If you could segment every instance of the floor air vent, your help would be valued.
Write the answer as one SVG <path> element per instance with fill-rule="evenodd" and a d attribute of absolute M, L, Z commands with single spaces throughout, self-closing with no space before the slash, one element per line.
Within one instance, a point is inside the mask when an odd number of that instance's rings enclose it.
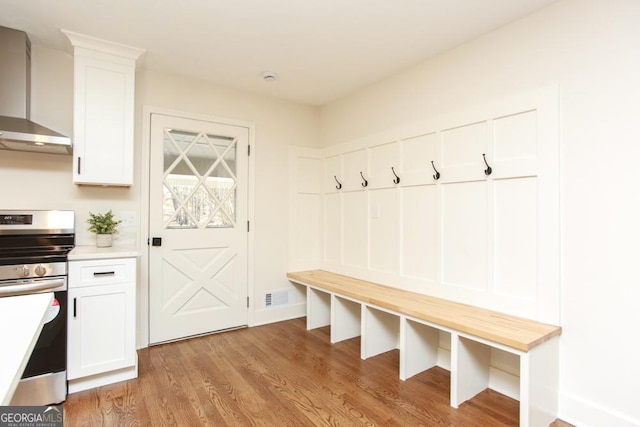
<path fill-rule="evenodd" d="M 265 295 L 265 307 L 271 307 L 283 305 L 286 305 L 290 303 L 290 290 L 280 290 L 278 291 L 268 291 Z"/>

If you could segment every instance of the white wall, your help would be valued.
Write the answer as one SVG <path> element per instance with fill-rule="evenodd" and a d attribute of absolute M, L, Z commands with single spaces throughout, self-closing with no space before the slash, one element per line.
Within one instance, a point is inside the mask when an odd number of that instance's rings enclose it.
<path fill-rule="evenodd" d="M 304 301 L 301 297 L 293 305 L 267 309 L 260 303 L 265 291 L 293 287 L 286 279 L 288 248 L 288 146 L 319 146 L 319 109 L 225 88 L 204 82 L 142 69 L 137 72 L 136 90 L 135 169 L 133 186 L 129 188 L 110 188 L 73 185 L 72 180 L 72 157 L 20 152 L 0 151 L 0 209 L 71 209 L 76 211 L 77 245 L 93 245 L 96 239 L 87 229 L 85 222 L 89 211 L 113 210 L 116 215 L 124 211 L 137 212 L 139 225 L 122 229 L 113 245 L 134 244 L 146 252 L 146 219 L 139 216 L 142 211 L 141 167 L 142 105 L 233 119 L 255 124 L 255 138 L 252 153 L 255 159 L 255 170 L 253 194 L 254 221 L 252 227 L 255 248 L 254 259 L 254 303 L 250 318 L 253 324 L 277 321 L 304 315 Z M 34 44 L 32 54 L 32 119 L 66 135 L 73 135 L 73 59 L 71 54 Z M 141 283 L 138 297 L 138 345 L 146 345 L 148 332 L 145 283 Z"/>
<path fill-rule="evenodd" d="M 319 110 L 315 108 L 246 93 L 209 84 L 205 82 L 148 70 L 141 70 L 137 73 L 136 92 L 137 129 L 136 140 L 142 139 L 141 114 L 143 105 L 255 123 L 255 139 L 252 149 L 255 165 L 255 176 L 250 178 L 254 184 L 253 193 L 254 220 L 251 225 L 254 242 L 254 291 L 250 324 L 267 323 L 304 315 L 304 300 L 301 296 L 295 304 L 274 308 L 265 309 L 263 302 L 264 291 L 292 288 L 286 277 L 288 253 L 289 183 L 288 151 L 291 146 L 319 147 Z M 145 317 L 140 321 L 144 325 Z"/>
<path fill-rule="evenodd" d="M 637 386 L 640 370 L 636 325 L 640 324 L 640 270 L 636 267 L 639 253 L 640 177 L 640 131 L 636 124 L 640 115 L 640 25 L 640 3 L 636 0 L 564 0 L 522 20 L 437 57 L 323 109 L 320 127 L 316 110 L 154 72 L 140 71 L 136 113 L 136 164 L 140 163 L 141 107 L 145 104 L 254 122 L 256 126 L 255 268 L 256 290 L 286 287 L 287 247 L 287 146 L 317 146 L 319 133 L 326 146 L 382 132 L 434 114 L 550 84 L 559 84 L 561 103 L 562 178 L 563 200 L 562 269 L 561 418 L 582 425 L 640 425 Z M 79 187 L 72 184 L 71 158 L 0 151 L 0 208 L 77 209 L 78 244 L 91 244 L 91 236 L 83 227 L 88 209 L 140 212 L 139 175 L 131 189 Z M 34 45 L 32 118 L 62 133 L 72 134 L 72 56 Z M 277 320 L 284 313 L 264 311 L 255 315 L 255 322 Z M 139 242 L 141 233 L 136 227 L 121 237 Z"/>
<path fill-rule="evenodd" d="M 414 67 L 322 109 L 323 144 L 328 146 L 395 129 L 433 115 L 557 83 L 560 94 L 562 224 L 562 334 L 561 351 L 560 418 L 581 425 L 640 425 L 637 382 L 640 377 L 640 347 L 635 339 L 640 321 L 640 272 L 637 268 L 640 208 L 640 166 L 640 129 L 637 125 L 640 114 L 640 25 L 640 2 L 633 0 L 565 0 Z"/>
<path fill-rule="evenodd" d="M 323 151 L 326 158 L 325 170 L 319 173 L 325 202 L 323 269 L 430 295 L 555 324 L 560 323 L 559 180 L 558 99 L 557 86 L 479 105 L 441 117 L 432 117 L 407 128 L 362 140 L 328 146 Z M 305 217 L 316 203 L 309 188 L 298 187 L 298 211 Z M 484 152 L 494 171 L 489 177 L 485 173 Z M 442 174 L 437 181 L 432 178 L 434 171 L 430 159 Z M 395 183 L 392 171 L 402 177 Z M 309 232 L 302 229 L 299 234 L 308 238 Z M 336 179 L 344 185 L 336 190 Z M 369 181 L 365 190 L 362 175 Z M 305 219 L 298 220 L 307 228 Z"/>
<path fill-rule="evenodd" d="M 6 151 L 0 151 L 0 209 L 68 209 L 76 211 L 76 243 L 80 245 L 95 244 L 95 236 L 88 231 L 86 221 L 89 211 L 105 211 L 112 208 L 116 215 L 123 211 L 137 211 L 139 207 L 139 192 L 137 188 L 110 188 L 77 186 L 72 183 L 72 156 L 66 156 Z M 71 54 L 47 48 L 35 43 L 32 47 L 32 88 L 31 119 L 65 135 L 71 136 L 73 132 L 73 59 Z M 138 227 L 123 227 L 117 236 L 115 244 L 138 244 Z"/>

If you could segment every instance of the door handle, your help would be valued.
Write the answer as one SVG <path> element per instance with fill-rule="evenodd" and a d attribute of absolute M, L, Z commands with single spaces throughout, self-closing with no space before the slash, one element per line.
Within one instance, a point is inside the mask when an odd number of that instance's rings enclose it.
<path fill-rule="evenodd" d="M 153 237 L 152 240 L 152 246 L 161 246 L 162 244 L 162 238 L 158 237 Z"/>

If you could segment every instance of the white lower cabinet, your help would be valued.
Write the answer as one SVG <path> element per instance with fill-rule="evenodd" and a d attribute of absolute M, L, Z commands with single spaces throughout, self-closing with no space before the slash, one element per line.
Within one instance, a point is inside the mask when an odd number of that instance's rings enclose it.
<path fill-rule="evenodd" d="M 135 343 L 136 317 L 135 313 L 136 297 L 136 259 L 132 258 L 79 261 L 69 261 L 69 270 L 68 357 L 67 375 L 69 382 L 69 392 L 71 393 L 107 384 L 137 377 L 137 359 Z"/>

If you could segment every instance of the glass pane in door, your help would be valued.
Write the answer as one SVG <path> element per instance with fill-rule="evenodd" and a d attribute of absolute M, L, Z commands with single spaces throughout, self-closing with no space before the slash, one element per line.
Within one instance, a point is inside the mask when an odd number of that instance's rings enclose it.
<path fill-rule="evenodd" d="M 166 128 L 164 132 L 163 144 L 164 148 L 164 185 L 163 216 L 165 228 L 226 228 L 235 226 L 235 193 L 237 184 L 236 171 L 236 157 L 237 143 L 236 139 L 208 134 L 177 130 Z"/>

